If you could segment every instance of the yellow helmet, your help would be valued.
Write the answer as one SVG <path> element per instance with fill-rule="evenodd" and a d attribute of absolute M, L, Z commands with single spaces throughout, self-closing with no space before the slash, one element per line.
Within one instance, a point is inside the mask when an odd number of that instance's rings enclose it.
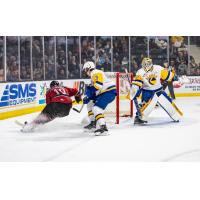
<path fill-rule="evenodd" d="M 143 57 L 142 63 L 142 67 L 143 67 L 145 71 L 149 71 L 152 67 L 153 66 L 152 59 L 148 58 L 148 57 L 144 58 Z"/>

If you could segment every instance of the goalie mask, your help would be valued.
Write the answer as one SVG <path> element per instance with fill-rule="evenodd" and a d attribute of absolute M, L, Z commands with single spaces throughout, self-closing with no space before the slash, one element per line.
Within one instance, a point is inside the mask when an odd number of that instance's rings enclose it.
<path fill-rule="evenodd" d="M 148 58 L 144 58 L 142 61 L 142 68 L 147 72 L 151 70 L 153 66 L 152 59 Z"/>
<path fill-rule="evenodd" d="M 88 76 L 89 74 L 87 73 L 95 69 L 95 64 L 91 61 L 86 62 L 83 66 L 83 72 L 87 74 Z"/>

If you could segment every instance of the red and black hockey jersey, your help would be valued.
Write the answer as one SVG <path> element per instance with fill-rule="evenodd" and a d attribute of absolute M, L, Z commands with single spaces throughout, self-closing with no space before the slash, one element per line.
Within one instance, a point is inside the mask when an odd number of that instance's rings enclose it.
<path fill-rule="evenodd" d="M 52 88 L 47 91 L 46 96 L 46 104 L 48 104 L 54 102 L 65 103 L 70 104 L 72 103 L 72 99 L 70 97 L 74 96 L 78 94 L 78 90 L 76 88 L 72 88 L 57 86 L 56 86 Z"/>

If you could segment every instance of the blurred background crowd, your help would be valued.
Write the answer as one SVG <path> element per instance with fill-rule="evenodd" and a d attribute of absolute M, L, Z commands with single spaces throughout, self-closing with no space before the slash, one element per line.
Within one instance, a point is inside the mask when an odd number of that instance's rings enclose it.
<path fill-rule="evenodd" d="M 175 69 L 177 75 L 200 76 L 200 36 L 117 36 L 34 36 L 0 36 L 0 82 L 7 82 L 33 80 L 71 79 L 85 78 L 81 71 L 83 64 L 87 61 L 94 61 L 98 69 L 106 71 L 124 72 L 125 69 L 135 74 L 137 70 L 141 67 L 141 62 L 144 57 L 148 56 L 152 58 L 154 63 L 163 66 L 165 62 L 170 66 Z"/>

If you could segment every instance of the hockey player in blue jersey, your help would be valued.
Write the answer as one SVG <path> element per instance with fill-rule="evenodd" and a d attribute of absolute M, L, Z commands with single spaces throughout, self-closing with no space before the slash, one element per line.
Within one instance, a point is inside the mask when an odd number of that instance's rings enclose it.
<path fill-rule="evenodd" d="M 105 76 L 104 72 L 95 68 L 95 64 L 93 62 L 89 61 L 84 64 L 83 68 L 83 72 L 88 75 L 91 79 L 91 83 L 86 89 L 85 97 L 84 98 L 82 103 L 87 104 L 88 114 L 90 120 L 90 124 L 84 127 L 84 129 L 88 129 L 90 130 L 96 128 L 95 132 L 94 130 L 95 135 L 106 135 L 108 134 L 108 130 L 106 124 L 106 122 L 104 116 L 104 111 L 108 105 L 109 104 L 114 100 L 117 94 L 116 91 L 116 85 Z"/>

